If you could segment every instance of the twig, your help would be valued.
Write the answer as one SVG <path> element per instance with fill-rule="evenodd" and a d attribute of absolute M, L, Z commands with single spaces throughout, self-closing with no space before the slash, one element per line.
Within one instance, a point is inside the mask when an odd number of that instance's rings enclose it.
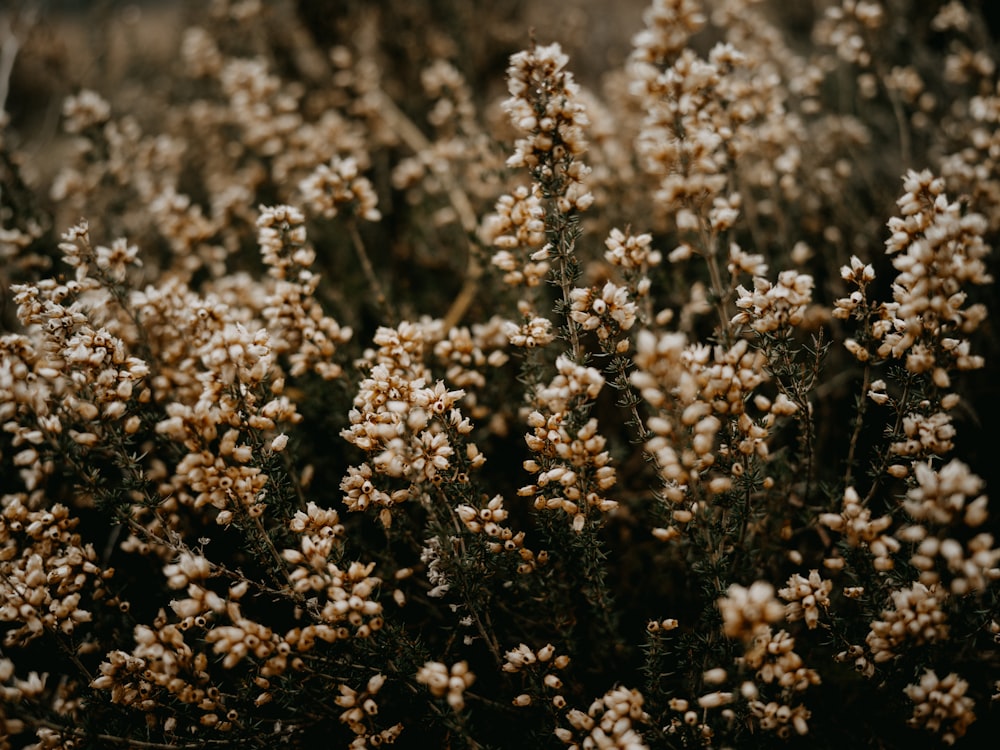
<path fill-rule="evenodd" d="M 357 228 L 356 222 L 352 219 L 347 222 L 349 234 L 368 282 L 376 296 L 377 301 L 382 313 L 390 324 L 395 325 L 399 323 L 399 317 L 393 306 L 389 301 L 371 263 L 363 241 Z"/>
<path fill-rule="evenodd" d="M 720 343 L 728 347 L 731 343 L 733 338 L 730 323 L 730 319 L 726 304 L 726 298 L 730 292 L 723 289 L 722 276 L 719 266 L 717 254 L 718 247 L 717 238 L 714 234 L 709 237 L 702 232 L 703 255 L 707 264 L 715 298 L 715 306 L 720 320 Z"/>
<path fill-rule="evenodd" d="M 467 607 L 476 625 L 478 632 L 490 651 L 499 667 L 503 662 L 500 651 L 499 645 L 494 637 L 488 611 L 484 612 L 486 623 L 481 619 L 480 614 L 472 604 L 472 598 L 468 589 L 466 580 L 464 575 L 459 575 L 461 590 Z M 442 501 L 442 505 L 447 509 L 452 524 L 455 529 L 463 558 L 467 553 L 464 540 L 461 533 L 462 525 L 444 491 L 439 485 L 436 489 Z M 436 507 L 431 504 L 427 504 L 440 527 L 446 526 L 441 521 Z M 465 570 L 462 565 L 461 556 L 456 562 L 456 568 L 464 574 Z M 441 549 L 446 549 L 444 544 Z"/>
<path fill-rule="evenodd" d="M 866 363 L 863 372 L 863 380 L 854 427 L 851 437 L 846 462 L 846 467 L 843 482 L 845 488 L 852 485 L 855 455 L 863 425 L 865 414 L 867 410 L 867 395 L 871 381 L 871 366 Z"/>
<path fill-rule="evenodd" d="M 86 739 L 146 750 L 198 750 L 205 747 L 222 747 L 243 744 L 243 740 L 217 740 L 207 739 L 194 743 L 163 743 L 139 740 L 132 738 L 100 733 L 95 734 L 79 728 L 66 726 L 44 719 L 27 719 L 34 727 L 49 729 L 64 735 L 70 735 L 77 738 Z"/>
<path fill-rule="evenodd" d="M 571 223 L 577 219 L 560 211 L 554 199 L 550 199 L 549 204 L 546 209 L 547 223 L 547 234 L 551 248 L 549 255 L 556 261 L 553 273 L 555 283 L 560 288 L 564 315 L 569 336 L 573 361 L 578 364 L 583 361 L 583 348 L 580 338 L 580 326 L 570 315 L 572 303 L 571 294 L 576 275 L 574 254 L 575 246 L 574 228 Z"/>
<path fill-rule="evenodd" d="M 881 452 L 879 468 L 873 477 L 872 484 L 866 496 L 861 502 L 862 507 L 867 507 L 874 497 L 884 473 L 889 464 L 889 458 L 890 452 L 888 450 Z M 909 398 L 911 382 L 914 379 L 908 375 L 903 386 L 903 392 L 901 396 L 897 401 L 896 420 L 891 433 L 892 437 L 898 435 L 901 428 L 905 412 L 906 412 L 905 406 Z"/>
<path fill-rule="evenodd" d="M 464 284 L 443 319 L 446 329 L 454 327 L 462 317 L 475 297 L 483 270 L 478 256 L 479 248 L 473 240 L 478 224 L 477 216 L 466 194 L 459 186 L 450 169 L 435 170 L 435 175 L 444 187 L 448 199 L 469 239 Z M 394 101 L 382 90 L 377 91 L 379 102 L 379 112 L 393 130 L 411 150 L 417 153 L 425 152 L 431 148 L 431 143 L 411 119 L 397 107 Z"/>

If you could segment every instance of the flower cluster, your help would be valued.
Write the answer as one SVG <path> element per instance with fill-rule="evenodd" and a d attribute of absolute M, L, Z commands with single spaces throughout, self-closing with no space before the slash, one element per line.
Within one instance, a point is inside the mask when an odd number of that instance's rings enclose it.
<path fill-rule="evenodd" d="M 564 654 L 556 654 L 553 644 L 547 644 L 536 651 L 522 642 L 517 648 L 507 651 L 504 656 L 505 661 L 501 668 L 504 672 L 525 674 L 525 680 L 528 690 L 517 695 L 512 701 L 514 705 L 524 707 L 532 704 L 536 699 L 547 698 L 556 709 L 565 708 L 566 700 L 562 693 L 563 681 L 557 672 L 565 669 L 570 664 L 570 657 Z"/>
<path fill-rule="evenodd" d="M 0 517 L 0 538 L 2 582 L 0 586 L 0 621 L 10 624 L 4 634 L 4 647 L 26 644 L 49 633 L 71 636 L 79 625 L 92 619 L 89 602 L 111 597 L 106 582 L 114 573 L 113 569 L 101 569 L 93 546 L 82 542 L 80 535 L 74 531 L 80 520 L 72 517 L 67 507 L 57 504 L 46 510 L 31 510 L 25 504 L 26 498 L 8 494 L 5 499 Z"/>
<path fill-rule="evenodd" d="M 321 164 L 306 178 L 299 183 L 305 205 L 315 213 L 329 219 L 334 217 L 339 212 L 346 212 L 360 217 L 368 221 L 377 221 L 382 217 L 377 207 L 377 197 L 369 180 L 360 176 L 358 163 L 352 156 L 343 159 L 334 156 L 329 165 Z"/>
<path fill-rule="evenodd" d="M 756 639 L 760 635 L 769 631 L 769 624 L 780 621 L 784 616 L 784 608 L 775 597 L 773 587 L 767 582 L 757 581 L 748 588 L 737 584 L 730 585 L 724 596 L 716 602 L 723 619 L 723 632 L 728 637 L 748 641 Z"/>
<path fill-rule="evenodd" d="M 865 507 L 855 488 L 849 487 L 845 490 L 842 502 L 842 509 L 840 513 L 825 513 L 820 516 L 819 522 L 826 527 L 841 533 L 848 545 L 852 547 L 865 546 L 872 556 L 874 568 L 884 571 L 894 568 L 893 554 L 899 551 L 900 543 L 894 536 L 884 533 L 892 524 L 892 519 L 889 515 L 873 518 L 871 510 Z"/>
<path fill-rule="evenodd" d="M 378 713 L 379 708 L 375 698 L 385 682 L 385 676 L 377 674 L 369 678 L 363 689 L 357 690 L 345 684 L 340 685 L 340 693 L 335 700 L 337 706 L 344 709 L 340 716 L 340 721 L 347 725 L 356 736 L 350 747 L 363 748 L 387 743 L 392 744 L 402 731 L 402 725 L 398 724 L 376 733 L 370 730 L 369 725 L 370 718 Z"/>
<path fill-rule="evenodd" d="M 738 325 L 748 325 L 757 333 L 770 333 L 790 326 L 794 327 L 802 324 L 806 310 L 812 300 L 813 280 L 811 276 L 790 271 L 779 273 L 777 284 L 773 285 L 765 279 L 755 278 L 752 292 L 740 286 L 736 306 L 742 311 L 732 319 L 732 323 Z"/>
<path fill-rule="evenodd" d="M 468 668 L 468 664 L 464 661 L 453 664 L 450 669 L 445 664 L 438 662 L 428 662 L 419 669 L 416 676 L 417 682 L 426 686 L 435 697 L 444 697 L 451 708 L 456 711 L 461 711 L 465 706 L 464 691 L 475 682 L 475 676 Z"/>
<path fill-rule="evenodd" d="M 523 285 L 536 286 L 543 282 L 549 272 L 548 249 L 543 246 L 545 242 L 545 226 L 541 192 L 536 184 L 529 188 L 521 185 L 509 195 L 502 196 L 496 203 L 495 212 L 486 217 L 482 229 L 484 239 L 499 249 L 492 255 L 491 263 L 504 272 L 503 281 L 513 286 Z"/>
<path fill-rule="evenodd" d="M 966 694 L 969 684 L 952 673 L 940 679 L 933 670 L 927 670 L 921 677 L 918 683 L 908 685 L 905 690 L 906 695 L 915 704 L 912 717 L 908 720 L 911 725 L 940 733 L 942 742 L 947 745 L 952 745 L 966 733 L 968 727 L 976 718 L 973 708 L 975 703 Z"/>
<path fill-rule="evenodd" d="M 876 663 L 893 658 L 904 644 L 910 641 L 916 644 L 947 640 L 948 628 L 946 613 L 942 609 L 944 595 L 939 590 L 916 583 L 911 587 L 892 592 L 893 609 L 884 611 L 880 620 L 873 621 L 866 642 Z"/>
<path fill-rule="evenodd" d="M 336 349 L 350 341 L 353 331 L 325 314 L 315 297 L 320 278 L 310 270 L 315 260 L 315 251 L 307 245 L 304 214 L 292 206 L 262 207 L 257 223 L 259 243 L 263 259 L 270 275 L 276 279 L 273 291 L 266 299 L 261 314 L 272 336 L 271 349 L 279 357 L 288 356 L 288 376 L 295 378 L 311 369 L 327 380 L 341 376 L 342 368 L 335 360 Z"/>
<path fill-rule="evenodd" d="M 603 494 L 617 482 L 617 475 L 606 447 L 606 439 L 599 433 L 597 420 L 592 417 L 579 427 L 574 426 L 574 409 L 596 398 L 605 382 L 600 373 L 592 368 L 576 365 L 566 356 L 561 356 L 556 364 L 558 373 L 551 383 L 539 390 L 536 397 L 539 404 L 545 404 L 548 415 L 536 409 L 527 417 L 530 430 L 525 436 L 525 441 L 535 457 L 524 461 L 525 470 L 536 476 L 533 484 L 523 486 L 518 491 L 519 496 L 532 497 L 535 509 L 562 510 L 571 520 L 572 529 L 579 532 L 583 529 L 592 509 L 602 514 L 617 508 L 617 503 Z"/>
<path fill-rule="evenodd" d="M 826 610 L 830 605 L 829 595 L 832 589 L 832 581 L 821 579 L 818 570 L 811 570 L 808 577 L 804 577 L 800 574 L 793 574 L 789 579 L 785 588 L 778 590 L 778 595 L 787 602 L 785 616 L 789 622 L 804 620 L 809 629 L 813 629 L 818 626 L 821 610 Z"/>
<path fill-rule="evenodd" d="M 507 73 L 509 98 L 502 104 L 515 128 L 527 134 L 515 143 L 514 151 L 507 161 L 509 167 L 527 167 L 537 181 L 552 193 L 559 194 L 558 209 L 565 214 L 573 210 L 584 211 L 591 205 L 594 196 L 585 189 L 584 182 L 589 170 L 579 159 L 587 147 L 584 130 L 589 123 L 578 85 L 566 69 L 569 59 L 558 44 L 550 44 L 517 53 L 512 56 Z"/>
<path fill-rule="evenodd" d="M 167 622 L 162 612 L 151 625 L 137 625 L 133 634 L 135 645 L 132 651 L 116 650 L 109 653 L 100 667 L 100 674 L 89 685 L 96 690 L 107 691 L 111 702 L 144 714 L 148 726 L 160 725 L 155 711 L 162 700 L 170 700 L 193 707 L 196 711 L 196 718 L 190 728 L 181 726 L 173 715 L 163 720 L 161 728 L 169 734 L 187 729 L 191 732 L 206 731 L 230 732 L 239 714 L 226 707 L 226 698 L 208 675 L 209 658 L 207 653 L 193 648 L 187 641 L 182 627 Z"/>
<path fill-rule="evenodd" d="M 464 434 L 472 428 L 458 410 L 457 403 L 465 391 L 449 391 L 441 380 L 431 388 L 425 385 L 426 368 L 423 363 L 424 335 L 419 326 L 404 324 L 397 330 L 382 327 L 373 339 L 380 349 L 372 357 L 369 377 L 362 381 L 350 415 L 351 426 L 343 431 L 343 437 L 370 456 L 371 461 L 349 469 L 341 484 L 346 505 L 353 511 L 363 511 L 370 505 L 383 506 L 379 516 L 385 526 L 391 523 L 390 507 L 407 499 L 410 490 L 403 488 L 390 492 L 377 489 L 371 480 L 376 474 L 417 483 L 430 483 L 450 468 L 454 449 L 449 438 L 447 427 Z M 477 465 L 485 460 L 470 442 L 468 448 L 470 460 Z"/>
<path fill-rule="evenodd" d="M 990 249 L 981 240 L 987 224 L 981 214 L 963 213 L 959 203 L 947 201 L 943 180 L 926 171 L 909 172 L 904 180 L 905 193 L 897 201 L 902 215 L 889 220 L 890 237 L 886 242 L 886 252 L 893 256 L 893 265 L 899 271 L 893 289 L 893 303 L 887 306 L 885 324 L 876 329 L 882 342 L 878 350 L 879 356 L 905 360 L 906 369 L 916 374 L 931 372 L 935 386 L 949 388 L 949 371 L 977 369 L 983 366 L 982 359 L 970 353 L 968 340 L 963 338 L 975 330 L 987 314 L 983 304 L 965 305 L 968 293 L 965 286 L 991 283 L 983 259 Z"/>
<path fill-rule="evenodd" d="M 509 321 L 504 328 L 511 346 L 531 349 L 539 346 L 543 347 L 555 341 L 555 335 L 552 329 L 552 323 L 548 318 L 538 317 L 532 317 L 520 325 Z"/>
<path fill-rule="evenodd" d="M 688 343 L 682 334 L 666 333 L 657 336 L 649 331 L 640 331 L 636 341 L 636 369 L 631 376 L 631 382 L 654 411 L 646 423 L 649 431 L 647 450 L 654 456 L 664 484 L 663 495 L 672 505 L 682 505 L 704 493 L 718 495 L 731 489 L 734 479 L 743 475 L 749 461 L 767 456 L 769 429 L 779 415 L 794 412 L 794 406 L 786 398 L 773 401 L 757 400 L 769 412 L 760 420 L 752 418 L 745 408 L 755 390 L 768 379 L 763 367 L 764 355 L 742 339 L 728 349 Z M 676 520 L 686 523 L 690 518 L 686 509 Z"/>
<path fill-rule="evenodd" d="M 584 331 L 595 331 L 600 341 L 619 340 L 622 334 L 632 328 L 637 318 L 637 309 L 635 303 L 629 300 L 627 290 L 608 281 L 599 293 L 594 289 L 577 288 L 572 291 L 570 297 L 572 303 L 570 316 Z"/>
<path fill-rule="evenodd" d="M 567 712 L 566 719 L 572 729 L 558 727 L 555 734 L 572 750 L 591 747 L 629 748 L 633 750 L 643 750 L 649 747 L 642 740 L 641 735 L 635 730 L 634 725 L 648 722 L 649 716 L 644 709 L 644 698 L 638 690 L 618 687 L 608 691 L 602 698 L 593 702 L 586 712 L 574 708 Z"/>
<path fill-rule="evenodd" d="M 662 254 L 658 251 L 651 248 L 653 238 L 651 234 L 645 233 L 635 235 L 630 232 L 614 228 L 605 241 L 606 250 L 605 257 L 608 262 L 625 270 L 644 269 L 657 266 L 662 262 Z"/>

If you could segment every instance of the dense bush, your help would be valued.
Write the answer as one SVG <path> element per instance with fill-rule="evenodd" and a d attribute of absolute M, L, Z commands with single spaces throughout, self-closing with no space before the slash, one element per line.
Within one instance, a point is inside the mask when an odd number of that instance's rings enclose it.
<path fill-rule="evenodd" d="M 996 41 L 977 2 L 654 0 L 616 58 L 617 4 L 592 2 L 542 13 L 521 3 L 219 1 L 48 17 L 28 1 L 0 11 L 0 280 L 5 291 L 0 348 L 0 747 L 441 747 L 716 748 L 976 745 L 997 731 L 1000 552 L 986 492 L 995 479 L 997 333 L 988 318 L 1000 221 L 1000 105 Z M 158 35 L 178 42 L 165 61 L 147 42 Z"/>

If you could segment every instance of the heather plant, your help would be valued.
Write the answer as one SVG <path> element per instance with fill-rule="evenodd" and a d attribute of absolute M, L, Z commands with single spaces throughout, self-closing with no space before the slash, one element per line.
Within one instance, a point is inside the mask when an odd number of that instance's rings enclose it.
<path fill-rule="evenodd" d="M 462 2 L 297 3 L 221 0 L 174 7 L 169 72 L 159 71 L 137 41 L 145 9 L 103 11 L 125 33 L 129 70 L 114 72 L 110 29 L 103 63 L 87 67 L 67 40 L 64 59 L 45 49 L 67 29 L 26 1 L 0 12 L 0 425 L 0 748 L 381 747 L 723 748 L 980 746 L 997 731 L 1000 694 L 1000 549 L 991 501 L 997 339 L 991 316 L 1000 212 L 1000 91 L 989 7 L 971 2 L 824 0 L 790 9 L 767 0 L 652 0 L 603 77 L 584 80 L 559 36 L 565 18 L 513 1 L 470 14 Z M 585 5 L 595 23 L 610 9 L 595 1 Z M 71 90 L 45 72 L 61 65 Z M 59 132 L 41 127 L 47 106 Z"/>

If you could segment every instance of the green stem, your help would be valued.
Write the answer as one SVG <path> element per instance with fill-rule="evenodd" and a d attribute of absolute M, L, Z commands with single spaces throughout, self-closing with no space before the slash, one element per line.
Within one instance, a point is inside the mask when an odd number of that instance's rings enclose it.
<path fill-rule="evenodd" d="M 867 393 L 871 384 L 871 365 L 866 363 L 863 370 L 863 380 L 854 423 L 854 428 L 851 436 L 843 481 L 844 488 L 852 486 L 855 456 L 868 405 Z"/>
<path fill-rule="evenodd" d="M 872 485 L 861 503 L 862 507 L 866 507 L 874 497 L 887 468 L 889 464 L 889 451 L 887 449 L 881 452 L 879 465 L 873 477 Z M 909 396 L 912 376 L 908 376 L 904 383 L 903 393 L 897 403 L 896 414 L 896 420 L 892 430 L 891 435 L 898 435 L 901 428 L 903 418 L 906 411 L 905 406 Z"/>
<path fill-rule="evenodd" d="M 580 339 L 579 326 L 570 316 L 571 302 L 571 294 L 576 277 L 576 271 L 574 224 L 577 220 L 575 216 L 564 214 L 557 207 L 554 200 L 550 200 L 547 213 L 549 227 L 548 238 L 551 245 L 550 253 L 555 262 L 554 273 L 556 285 L 560 288 L 563 309 L 573 361 L 580 364 L 583 359 L 583 351 Z"/>
<path fill-rule="evenodd" d="M 715 306 L 719 319 L 720 328 L 719 334 L 720 343 L 728 347 L 733 338 L 731 329 L 730 318 L 726 304 L 726 299 L 728 295 L 728 290 L 724 290 L 721 272 L 718 261 L 718 238 L 714 236 L 708 236 L 702 231 L 703 256 L 708 267 L 712 289 L 712 294 L 715 299 Z"/>

